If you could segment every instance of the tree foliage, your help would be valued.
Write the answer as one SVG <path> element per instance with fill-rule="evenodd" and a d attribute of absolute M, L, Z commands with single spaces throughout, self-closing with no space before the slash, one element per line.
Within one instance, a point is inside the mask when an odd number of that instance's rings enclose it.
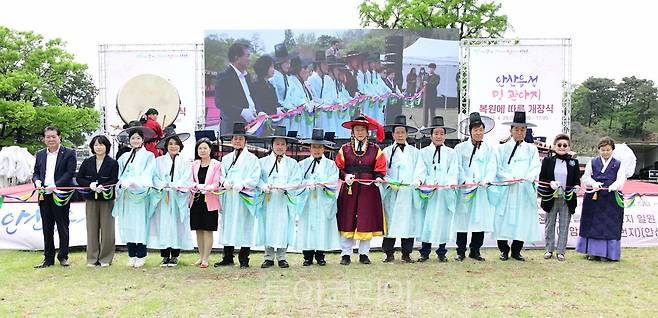
<path fill-rule="evenodd" d="M 626 137 L 642 138 L 645 132 L 645 127 L 648 122 L 656 119 L 658 112 L 658 89 L 651 80 L 641 79 L 633 77 L 624 77 L 620 83 L 615 83 L 612 79 L 602 78 L 589 78 L 577 87 L 572 94 L 572 120 L 578 122 L 587 127 L 593 127 L 599 124 L 604 124 L 610 133 Z"/>
<path fill-rule="evenodd" d="M 365 0 L 358 6 L 362 27 L 373 26 L 388 29 L 404 28 L 409 29 L 419 29 L 450 28 L 459 30 L 459 38 L 502 37 L 508 26 L 507 16 L 499 13 L 501 5 L 493 2 L 480 3 L 476 0 L 385 0 L 381 5 L 379 1 L 371 0 Z"/>
<path fill-rule="evenodd" d="M 65 144 L 72 145 L 83 143 L 86 135 L 99 127 L 99 114 L 93 108 L 97 90 L 90 76 L 86 73 L 87 65 L 74 62 L 74 56 L 65 50 L 65 43 L 60 39 L 45 40 L 43 36 L 30 32 L 17 31 L 0 26 L 0 146 L 18 144 L 33 150 L 40 145 L 41 130 L 46 126 L 53 125 L 61 129 Z"/>

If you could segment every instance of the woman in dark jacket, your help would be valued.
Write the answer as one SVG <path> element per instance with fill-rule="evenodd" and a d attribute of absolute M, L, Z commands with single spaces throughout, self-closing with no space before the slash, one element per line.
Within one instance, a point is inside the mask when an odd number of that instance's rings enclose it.
<path fill-rule="evenodd" d="M 558 134 L 554 139 L 553 144 L 555 155 L 544 159 L 542 163 L 539 179 L 541 183 L 539 185 L 539 191 L 544 194 L 541 204 L 542 209 L 546 212 L 545 233 L 546 248 L 545 259 L 550 259 L 553 255 L 555 248 L 555 227 L 556 219 L 559 219 L 557 250 L 557 259 L 564 262 L 571 215 L 574 214 L 577 202 L 577 193 L 580 188 L 580 177 L 579 162 L 568 154 L 570 150 L 570 140 L 568 136 L 564 134 Z M 549 195 L 557 191 L 555 196 Z"/>
<path fill-rule="evenodd" d="M 409 96 L 416 94 L 417 80 L 416 68 L 411 68 L 410 72 L 407 74 L 406 79 L 406 95 Z"/>
<path fill-rule="evenodd" d="M 91 192 L 86 196 L 87 258 L 87 263 L 89 267 L 97 266 L 106 267 L 111 265 L 115 250 L 115 231 L 114 227 L 115 221 L 112 215 L 115 197 L 113 185 L 117 183 L 119 167 L 117 161 L 109 157 L 108 153 L 111 148 L 109 139 L 101 134 L 91 140 L 89 147 L 94 155 L 84 160 L 77 175 L 77 183 L 83 187 L 89 187 Z"/>
<path fill-rule="evenodd" d="M 274 59 L 268 55 L 263 55 L 257 60 L 253 66 L 257 77 L 255 82 L 252 84 L 251 95 L 257 110 L 257 113 L 264 112 L 267 114 L 275 114 L 279 105 L 274 86 L 268 81 L 274 74 Z"/>

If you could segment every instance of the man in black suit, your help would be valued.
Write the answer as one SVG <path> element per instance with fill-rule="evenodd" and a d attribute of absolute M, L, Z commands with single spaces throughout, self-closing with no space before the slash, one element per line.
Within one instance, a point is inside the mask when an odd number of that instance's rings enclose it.
<path fill-rule="evenodd" d="M 249 109 L 255 112 L 255 106 L 250 93 L 250 79 L 247 71 L 250 53 L 247 45 L 239 43 L 235 43 L 229 48 L 228 57 L 230 63 L 226 69 L 217 76 L 215 87 L 215 103 L 221 112 L 221 116 L 220 131 L 222 135 L 232 133 L 232 126 L 234 122 L 243 122 L 245 121 L 241 114 L 244 109 Z"/>
<path fill-rule="evenodd" d="M 69 266 L 68 256 L 69 246 L 69 203 L 59 206 L 54 203 L 52 190 L 56 187 L 69 187 L 74 186 L 73 178 L 76 167 L 76 155 L 74 150 L 61 146 L 60 132 L 59 128 L 48 126 L 43 131 L 43 136 L 46 147 L 35 154 L 36 160 L 32 179 L 36 188 L 45 188 L 45 194 L 39 196 L 39 204 L 44 240 L 44 261 L 34 268 L 44 268 L 54 265 L 55 252 L 54 239 L 54 228 L 57 224 L 60 245 L 58 259 L 62 266 Z"/>

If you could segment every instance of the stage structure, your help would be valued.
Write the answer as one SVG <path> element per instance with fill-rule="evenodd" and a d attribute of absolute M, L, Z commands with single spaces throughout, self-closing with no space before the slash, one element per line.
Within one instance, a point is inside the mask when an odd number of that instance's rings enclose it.
<path fill-rule="evenodd" d="M 512 121 L 514 111 L 526 111 L 527 121 L 537 125 L 533 130 L 533 136 L 541 142 L 551 143 L 556 134 L 561 133 L 570 134 L 571 98 L 571 39 L 561 38 L 559 39 L 462 39 L 460 52 L 461 62 L 459 74 L 460 102 L 459 121 L 468 118 L 469 113 L 477 111 L 484 115 L 494 118 L 496 126 L 492 132 L 486 135 L 485 140 L 496 142 L 509 137 L 509 127 L 501 123 Z"/>
<path fill-rule="evenodd" d="M 203 44 L 104 44 L 99 46 L 99 105 L 101 116 L 101 132 L 110 136 L 113 143 L 113 152 L 117 150 L 114 136 L 120 131 L 125 123 L 136 120 L 145 113 L 148 108 L 154 107 L 159 110 L 158 122 L 164 127 L 175 123 L 177 132 L 193 132 L 205 126 L 204 77 L 204 67 Z M 184 152 L 192 157 L 195 139 L 188 139 L 185 143 Z"/>

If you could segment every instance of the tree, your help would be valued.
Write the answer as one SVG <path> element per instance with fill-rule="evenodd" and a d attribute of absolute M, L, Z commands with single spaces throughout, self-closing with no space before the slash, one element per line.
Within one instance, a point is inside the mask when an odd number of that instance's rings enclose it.
<path fill-rule="evenodd" d="M 0 26 L 0 78 L 0 146 L 18 144 L 32 150 L 41 146 L 40 139 L 43 128 L 49 124 L 61 128 L 65 146 L 84 143 L 84 135 L 93 132 L 100 125 L 98 112 L 92 109 L 97 90 L 86 71 L 88 66 L 74 62 L 74 56 L 65 51 L 65 43 L 60 39 L 46 40 L 40 35 L 29 32 L 16 31 Z"/>
<path fill-rule="evenodd" d="M 459 30 L 459 39 L 466 38 L 491 37 L 501 37 L 508 27 L 508 17 L 499 13 L 501 5 L 493 2 L 487 2 L 480 4 L 475 0 L 387 0 L 381 5 L 376 0 L 364 0 L 359 6 L 359 13 L 362 27 L 373 26 L 388 29 L 396 29 L 401 28 L 416 29 L 451 28 Z"/>
<path fill-rule="evenodd" d="M 626 136 L 638 136 L 642 134 L 646 122 L 658 115 L 658 88 L 655 87 L 653 81 L 644 79 L 639 79 L 634 76 L 630 77 L 624 77 L 618 85 L 618 95 L 620 102 L 619 118 L 622 125 L 620 133 Z"/>
<path fill-rule="evenodd" d="M 283 43 L 289 52 L 293 51 L 296 47 L 296 44 L 294 35 L 291 29 L 286 29 L 284 32 L 284 39 Z"/>
<path fill-rule="evenodd" d="M 616 108 L 617 101 L 616 84 L 612 79 L 602 78 L 596 78 L 590 77 L 579 86 L 573 93 L 572 114 L 573 119 L 587 125 L 589 128 L 607 116 L 613 116 Z"/>

